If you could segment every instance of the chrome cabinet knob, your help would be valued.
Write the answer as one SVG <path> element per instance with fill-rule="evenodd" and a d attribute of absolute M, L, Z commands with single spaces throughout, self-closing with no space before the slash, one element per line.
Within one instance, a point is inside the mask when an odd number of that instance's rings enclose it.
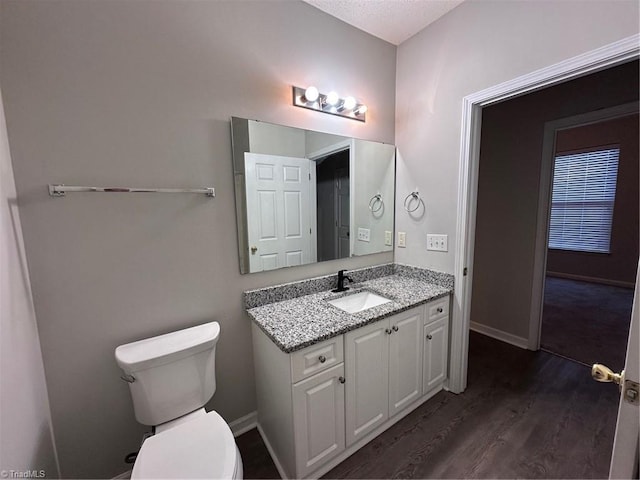
<path fill-rule="evenodd" d="M 427 334 L 426 338 L 429 340 L 431 340 L 433 338 L 431 334 Z"/>
<path fill-rule="evenodd" d="M 320 355 L 318 359 L 320 362 L 321 363 L 325 363 L 326 361 L 326 357 L 322 355 Z"/>
<path fill-rule="evenodd" d="M 385 333 L 390 334 L 392 333 L 392 330 L 388 328 L 386 328 L 385 331 Z"/>
<path fill-rule="evenodd" d="M 443 312 L 443 308 L 442 307 L 438 307 L 437 310 L 438 313 L 442 313 Z"/>
<path fill-rule="evenodd" d="M 346 380 L 343 376 L 340 376 L 339 379 L 338 379 L 341 384 L 343 384 L 347 381 Z"/>
<path fill-rule="evenodd" d="M 394 325 L 392 328 L 393 331 L 397 332 L 399 329 L 397 325 Z"/>

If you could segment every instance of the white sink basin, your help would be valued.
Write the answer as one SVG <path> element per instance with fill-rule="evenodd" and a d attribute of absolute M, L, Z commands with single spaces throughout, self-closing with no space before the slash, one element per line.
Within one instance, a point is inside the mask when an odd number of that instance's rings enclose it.
<path fill-rule="evenodd" d="M 349 295 L 333 300 L 327 301 L 332 305 L 348 313 L 356 313 L 391 301 L 391 300 L 371 292 L 367 291 L 361 291 L 361 292 Z"/>

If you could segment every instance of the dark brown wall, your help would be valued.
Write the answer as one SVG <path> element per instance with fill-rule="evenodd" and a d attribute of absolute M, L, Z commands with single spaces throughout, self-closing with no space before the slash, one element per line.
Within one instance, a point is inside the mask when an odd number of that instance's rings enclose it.
<path fill-rule="evenodd" d="M 639 100 L 638 62 L 634 61 L 483 109 L 474 261 L 473 274 L 471 321 L 524 339 L 528 339 L 540 173 L 545 123 L 551 121 Z"/>
<path fill-rule="evenodd" d="M 620 144 L 620 153 L 615 201 L 611 237 L 611 250 L 609 254 L 555 250 L 548 250 L 547 271 L 622 282 L 634 283 L 638 259 L 639 239 L 639 154 L 638 133 L 639 129 L 638 114 L 617 119 L 558 132 L 556 146 L 556 153 L 574 151 L 603 145 Z"/>

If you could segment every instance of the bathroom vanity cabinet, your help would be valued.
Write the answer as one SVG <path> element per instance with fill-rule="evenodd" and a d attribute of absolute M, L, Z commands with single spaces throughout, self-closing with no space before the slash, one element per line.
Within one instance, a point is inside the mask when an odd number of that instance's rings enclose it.
<path fill-rule="evenodd" d="M 449 309 L 450 296 L 446 296 L 363 326 L 291 353 L 285 353 L 256 325 L 252 323 L 257 393 L 258 428 L 281 475 L 290 478 L 315 478 L 321 476 L 443 388 L 447 375 Z"/>

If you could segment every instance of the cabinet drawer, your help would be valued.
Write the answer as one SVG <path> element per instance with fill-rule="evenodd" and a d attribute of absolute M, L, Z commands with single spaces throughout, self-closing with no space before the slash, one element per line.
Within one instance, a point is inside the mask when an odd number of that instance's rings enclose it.
<path fill-rule="evenodd" d="M 449 313 L 450 296 L 448 294 L 447 296 L 437 300 L 431 302 L 426 305 L 427 309 L 427 314 L 425 320 L 425 325 L 429 324 L 437 320 L 448 317 Z"/>
<path fill-rule="evenodd" d="M 297 352 L 291 353 L 291 362 L 292 382 L 295 383 L 316 373 L 324 370 L 343 362 L 343 335 L 339 336 L 311 346 Z"/>

